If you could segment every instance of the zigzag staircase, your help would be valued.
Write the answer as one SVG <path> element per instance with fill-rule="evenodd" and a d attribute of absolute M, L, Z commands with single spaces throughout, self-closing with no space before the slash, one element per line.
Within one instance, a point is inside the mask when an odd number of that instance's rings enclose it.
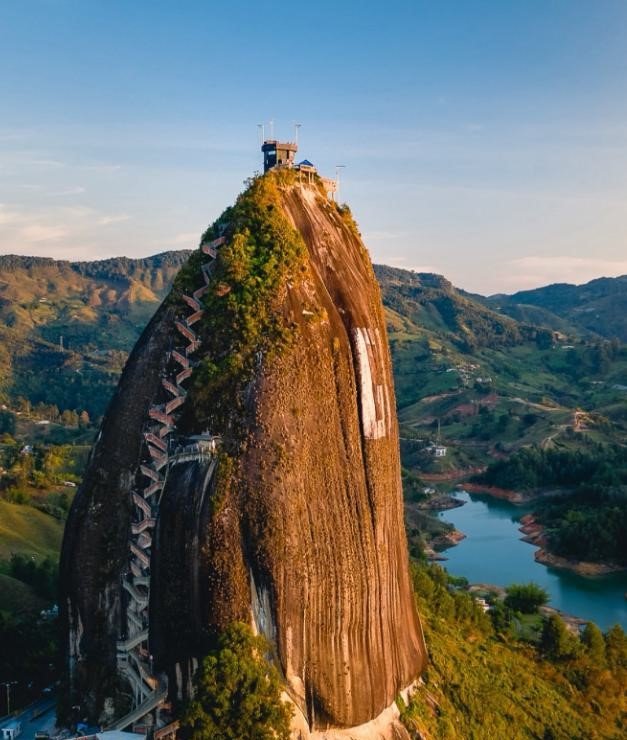
<path fill-rule="evenodd" d="M 190 295 L 183 295 L 183 299 L 190 311 L 186 317 L 175 319 L 175 326 L 185 343 L 170 353 L 172 372 L 161 380 L 166 396 L 166 402 L 150 406 L 144 435 L 146 458 L 138 470 L 145 480 L 143 486 L 132 492 L 134 514 L 129 541 L 129 572 L 123 577 L 122 586 L 127 593 L 126 614 L 127 634 L 117 642 L 117 662 L 119 671 L 126 677 L 133 690 L 133 708 L 129 713 L 111 725 L 108 729 L 119 730 L 137 722 L 157 708 L 166 700 L 168 694 L 166 678 L 154 674 L 150 652 L 149 609 L 153 533 L 159 514 L 159 498 L 163 488 L 168 465 L 187 459 L 214 458 L 212 469 L 215 469 L 216 441 L 210 436 L 205 444 L 197 443 L 172 456 L 169 452 L 168 436 L 176 431 L 177 412 L 186 401 L 185 382 L 191 377 L 193 367 L 191 357 L 199 348 L 200 342 L 193 327 L 203 314 L 201 299 L 208 288 L 211 268 L 218 254 L 218 248 L 225 243 L 225 236 L 201 245 L 200 250 L 211 259 L 201 266 L 203 284 Z"/>

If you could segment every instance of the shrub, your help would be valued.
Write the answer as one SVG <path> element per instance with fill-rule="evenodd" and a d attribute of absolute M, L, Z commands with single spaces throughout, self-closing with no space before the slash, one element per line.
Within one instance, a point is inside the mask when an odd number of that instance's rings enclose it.
<path fill-rule="evenodd" d="M 548 593 L 535 583 L 531 582 L 527 584 L 513 584 L 506 589 L 507 594 L 504 601 L 505 605 L 514 611 L 530 614 L 537 612 L 538 608 L 548 602 Z"/>
<path fill-rule="evenodd" d="M 220 636 L 217 647 L 205 657 L 196 677 L 196 696 L 189 704 L 183 716 L 183 725 L 193 739 L 234 740 L 241 738 L 256 738 L 260 740 L 288 740 L 291 709 L 281 698 L 281 689 L 278 671 L 264 656 L 268 649 L 268 644 L 262 637 L 254 636 L 248 626 L 240 622 L 235 622 Z"/>

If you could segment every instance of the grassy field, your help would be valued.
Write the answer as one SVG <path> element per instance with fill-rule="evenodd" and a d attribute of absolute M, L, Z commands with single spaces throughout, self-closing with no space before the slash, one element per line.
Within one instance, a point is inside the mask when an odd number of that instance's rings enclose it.
<path fill-rule="evenodd" d="M 32 555 L 38 558 L 50 557 L 57 561 L 59 554 L 63 530 L 62 522 L 38 510 L 26 505 L 13 504 L 0 499 L 0 559 L 9 560 L 12 554 L 17 553 Z"/>

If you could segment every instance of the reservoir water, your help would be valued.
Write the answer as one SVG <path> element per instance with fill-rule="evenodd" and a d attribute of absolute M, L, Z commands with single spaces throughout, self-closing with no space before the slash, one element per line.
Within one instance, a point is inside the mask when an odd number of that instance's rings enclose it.
<path fill-rule="evenodd" d="M 617 623 L 627 630 L 627 573 L 590 578 L 545 566 L 534 560 L 535 547 L 522 541 L 518 520 L 530 510 L 489 496 L 470 494 L 459 491 L 454 495 L 466 503 L 461 507 L 438 513 L 439 518 L 451 523 L 467 537 L 457 545 L 444 551 L 447 560 L 444 564 L 452 575 L 464 576 L 472 583 L 487 583 L 504 587 L 512 583 L 524 583 L 533 581 L 543 587 L 550 595 L 550 605 L 566 613 L 592 621 L 604 630 Z"/>

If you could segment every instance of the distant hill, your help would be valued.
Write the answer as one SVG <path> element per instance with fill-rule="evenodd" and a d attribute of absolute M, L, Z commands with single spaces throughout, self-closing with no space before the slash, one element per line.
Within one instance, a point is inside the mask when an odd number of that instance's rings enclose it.
<path fill-rule="evenodd" d="M 32 402 L 56 403 L 60 408 L 87 409 L 91 416 L 101 415 L 112 391 L 128 351 L 168 290 L 174 277 L 189 255 L 189 251 L 165 253 L 142 259 L 117 258 L 91 262 L 65 262 L 45 258 L 8 255 L 0 256 L 0 395 L 9 401 L 19 395 L 26 397 Z"/>
<path fill-rule="evenodd" d="M 627 348 L 587 331 L 541 307 L 511 305 L 517 320 L 495 309 L 503 303 L 503 295 L 495 302 L 460 291 L 441 276 L 378 266 L 374 267 L 381 287 L 394 368 L 396 394 L 402 438 L 402 454 L 405 467 L 442 472 L 480 467 L 525 445 L 580 447 L 590 440 L 623 443 L 627 438 L 627 409 L 624 390 L 627 386 Z M 434 441 L 439 430 L 440 439 L 448 448 L 447 456 L 435 462 L 423 450 L 428 441 Z"/>
<path fill-rule="evenodd" d="M 375 265 L 374 269 L 381 288 L 385 307 L 395 314 L 426 330 L 436 333 L 443 333 L 459 347 L 466 350 L 493 344 L 504 345 L 518 344 L 534 336 L 535 329 L 503 315 L 455 288 L 443 276 L 429 273 L 416 273 L 383 265 Z"/>
<path fill-rule="evenodd" d="M 613 420 L 623 423 L 622 391 L 613 387 L 627 384 L 622 363 L 609 362 L 599 345 L 602 322 L 597 320 L 597 335 L 582 325 L 583 310 L 593 299 L 600 305 L 604 291 L 616 301 L 627 284 L 627 279 L 602 279 L 583 286 L 553 286 L 508 296 L 486 298 L 459 291 L 443 276 L 377 265 L 375 271 L 382 293 L 394 365 L 396 392 L 402 426 L 418 431 L 436 417 L 441 420 L 443 436 L 469 435 L 478 424 L 469 417 L 467 409 L 480 406 L 485 395 L 495 415 L 512 412 L 514 420 L 534 409 L 515 411 L 513 397 L 542 405 L 546 396 L 562 410 L 522 429 L 510 424 L 507 434 L 491 434 L 491 439 L 519 436 L 521 443 L 544 439 L 553 432 L 549 417 L 561 423 L 576 404 L 605 409 Z M 69 262 L 33 257 L 0 256 L 0 398 L 13 403 L 18 396 L 68 409 L 86 409 L 93 419 L 104 412 L 128 353 L 191 252 L 181 250 L 142 259 L 119 258 L 92 262 Z M 560 331 L 566 338 L 554 347 L 551 332 Z M 466 454 L 450 464 L 472 463 Z M 421 400 L 445 394 L 439 402 Z M 562 349 L 576 343 L 577 350 Z"/>
<path fill-rule="evenodd" d="M 487 299 L 488 304 L 515 318 L 536 321 L 560 330 L 565 327 L 576 327 L 580 333 L 593 333 L 609 339 L 614 337 L 627 342 L 627 275 L 614 278 L 599 278 L 582 285 L 558 283 L 532 290 L 521 291 L 511 295 L 495 295 Z"/>

